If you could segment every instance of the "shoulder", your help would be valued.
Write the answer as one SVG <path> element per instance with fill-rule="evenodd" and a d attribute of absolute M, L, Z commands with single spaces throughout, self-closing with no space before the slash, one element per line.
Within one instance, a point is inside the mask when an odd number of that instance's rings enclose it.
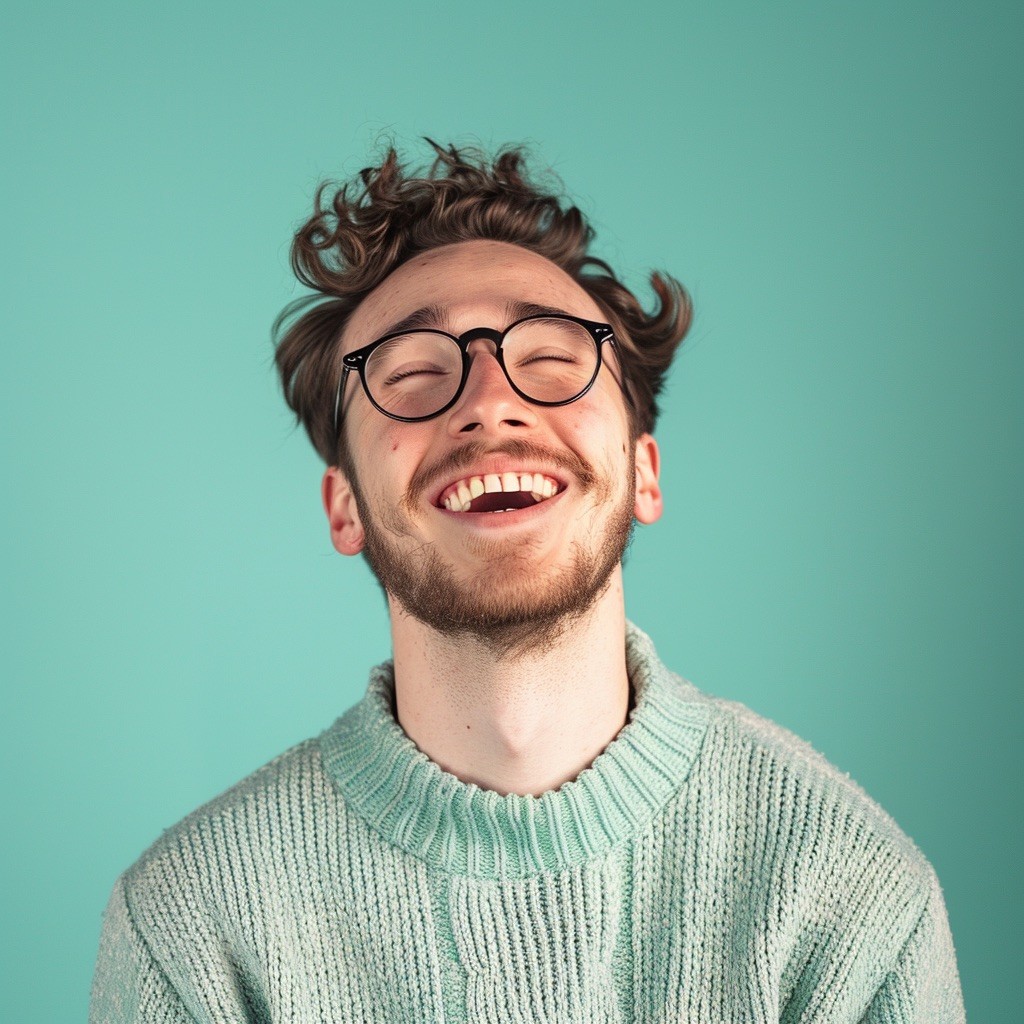
<path fill-rule="evenodd" d="M 792 859 L 794 870 L 806 878 L 847 891 L 872 881 L 895 897 L 898 891 L 915 904 L 920 904 L 937 884 L 936 873 L 924 853 L 896 821 L 849 773 L 841 770 L 803 738 L 740 703 L 700 693 L 699 699 L 707 705 L 710 717 L 700 764 L 703 783 L 714 787 L 716 794 L 753 838 L 754 845 L 772 851 L 776 864 Z"/>
<path fill-rule="evenodd" d="M 910 842 L 893 819 L 861 786 L 850 774 L 836 766 L 806 740 L 780 724 L 755 712 L 742 703 L 717 697 L 707 697 L 714 711 L 713 720 L 716 727 L 712 743 L 717 739 L 725 745 L 733 744 L 745 751 L 751 760 L 780 772 L 809 793 L 842 805 L 881 831 L 891 833 L 895 840 Z"/>
<path fill-rule="evenodd" d="M 875 857 L 898 861 L 901 869 L 925 882 L 935 873 L 922 852 L 885 809 L 852 778 L 801 737 L 741 703 L 706 692 L 661 664 L 649 637 L 632 624 L 628 624 L 627 647 L 633 669 L 663 683 L 658 693 L 670 695 L 668 702 L 682 710 L 675 718 L 702 722 L 698 753 L 681 796 L 695 805 L 687 812 L 712 817 L 710 824 L 731 832 L 731 841 L 761 843 L 813 860 L 829 858 L 833 865 L 861 865 Z"/>
<path fill-rule="evenodd" d="M 852 778 L 796 734 L 737 702 L 696 692 L 691 697 L 705 706 L 709 721 L 698 763 L 677 807 L 678 841 L 699 848 L 697 878 L 706 870 L 715 899 L 711 912 L 720 931 L 751 929 L 756 935 L 755 947 L 779 950 L 788 999 L 840 998 L 844 992 L 869 997 L 900 964 L 927 973 L 932 965 L 914 964 L 920 948 L 951 964 L 953 955 L 941 886 L 931 862 L 891 815 Z"/>
<path fill-rule="evenodd" d="M 164 831 L 121 876 L 128 906 L 182 898 L 183 893 L 194 905 L 215 904 L 225 891 L 226 878 L 270 876 L 305 843 L 315 814 L 319 816 L 341 813 L 340 799 L 323 770 L 318 740 L 314 737 L 295 745 Z"/>

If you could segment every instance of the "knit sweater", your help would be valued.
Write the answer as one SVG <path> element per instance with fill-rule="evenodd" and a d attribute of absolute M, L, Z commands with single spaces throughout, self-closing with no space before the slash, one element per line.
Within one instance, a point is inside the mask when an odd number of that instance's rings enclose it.
<path fill-rule="evenodd" d="M 321 736 L 293 748 L 169 830 L 116 881 L 105 915 L 92 993 L 91 1022 L 105 1022 L 410 1022 L 609 1024 L 613 1022 L 955 1022 L 965 1020 L 956 962 L 941 889 L 930 863 L 885 812 L 846 776 L 794 735 L 736 703 L 707 695 L 661 666 L 649 638 L 630 626 L 626 660 L 636 702 L 622 731 L 579 777 L 540 797 L 496 794 L 449 775 L 415 747 L 392 716 L 393 670 L 389 662 L 373 670 L 365 697 Z"/>

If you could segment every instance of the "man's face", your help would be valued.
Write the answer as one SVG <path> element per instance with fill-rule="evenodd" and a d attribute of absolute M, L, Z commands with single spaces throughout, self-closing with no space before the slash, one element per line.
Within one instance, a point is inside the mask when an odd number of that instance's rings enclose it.
<path fill-rule="evenodd" d="M 613 348 L 604 345 L 603 366 L 593 387 L 578 401 L 562 407 L 541 407 L 515 394 L 494 357 L 493 343 L 481 339 L 471 344 L 472 365 L 465 389 L 453 407 L 432 420 L 416 423 L 396 422 L 374 409 L 353 374 L 344 395 L 344 426 L 353 472 L 351 481 L 334 467 L 324 477 L 324 499 L 336 548 L 348 555 L 364 550 L 387 593 L 393 614 L 409 613 L 444 634 L 468 634 L 504 652 L 544 645 L 616 582 L 634 517 L 650 523 L 660 516 L 656 446 L 648 434 L 633 442 Z M 404 263 L 363 301 L 348 322 L 341 344 L 345 353 L 370 343 L 412 313 L 430 308 L 429 325 L 458 335 L 477 326 L 503 330 L 514 319 L 513 304 L 531 303 L 599 322 L 605 318 L 588 294 L 551 261 L 520 247 L 502 242 L 474 241 L 437 248 Z M 511 497 L 503 501 L 493 489 L 497 480 Z M 510 505 L 509 511 L 483 511 Z"/>

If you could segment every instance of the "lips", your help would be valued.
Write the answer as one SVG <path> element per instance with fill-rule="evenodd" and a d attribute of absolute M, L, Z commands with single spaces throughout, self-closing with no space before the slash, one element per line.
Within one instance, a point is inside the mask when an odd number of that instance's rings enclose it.
<path fill-rule="evenodd" d="M 573 491 L 584 495 L 597 485 L 597 476 L 589 463 L 571 449 L 557 448 L 526 438 L 503 438 L 499 443 L 469 442 L 449 451 L 435 461 L 424 462 L 414 474 L 402 503 L 411 515 L 417 515 L 425 500 L 433 507 L 444 512 L 460 514 L 498 511 L 525 510 L 565 493 L 571 483 Z"/>
<path fill-rule="evenodd" d="M 448 485 L 439 495 L 437 503 L 439 507 L 458 513 L 503 512 L 529 507 L 548 499 L 561 491 L 563 486 L 554 478 L 539 472 L 509 472 L 468 475 Z"/>

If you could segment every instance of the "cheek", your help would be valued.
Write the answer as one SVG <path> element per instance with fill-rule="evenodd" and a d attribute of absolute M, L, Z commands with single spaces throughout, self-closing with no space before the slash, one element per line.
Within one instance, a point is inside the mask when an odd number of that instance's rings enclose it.
<path fill-rule="evenodd" d="M 587 405 L 577 403 L 569 408 L 573 410 L 570 422 L 571 428 L 590 459 L 599 462 L 616 462 L 628 454 L 630 443 L 629 423 L 622 411 L 610 403 Z"/>
<path fill-rule="evenodd" d="M 614 408 L 605 407 L 583 408 L 574 411 L 570 417 L 567 425 L 571 432 L 571 447 L 586 460 L 596 474 L 599 482 L 594 497 L 598 504 L 617 501 L 634 482 L 630 479 L 630 445 L 627 425 L 616 413 Z"/>
<path fill-rule="evenodd" d="M 360 423 L 350 437 L 350 451 L 362 489 L 368 498 L 380 496 L 388 489 L 389 481 L 394 482 L 399 471 L 403 450 L 401 431 L 392 429 L 389 423 L 375 423 L 371 418 Z"/>
<path fill-rule="evenodd" d="M 430 438 L 421 424 L 404 424 L 378 415 L 378 422 L 363 423 L 358 438 L 359 447 L 356 464 L 368 499 L 392 505 L 404 498 L 417 471 L 421 469 Z"/>
<path fill-rule="evenodd" d="M 371 464 L 378 458 L 380 453 L 395 450 L 400 442 L 401 435 L 399 429 L 401 424 L 384 416 L 369 406 L 369 402 L 362 402 L 357 415 L 352 416 L 355 421 L 352 437 L 364 462 Z"/>

